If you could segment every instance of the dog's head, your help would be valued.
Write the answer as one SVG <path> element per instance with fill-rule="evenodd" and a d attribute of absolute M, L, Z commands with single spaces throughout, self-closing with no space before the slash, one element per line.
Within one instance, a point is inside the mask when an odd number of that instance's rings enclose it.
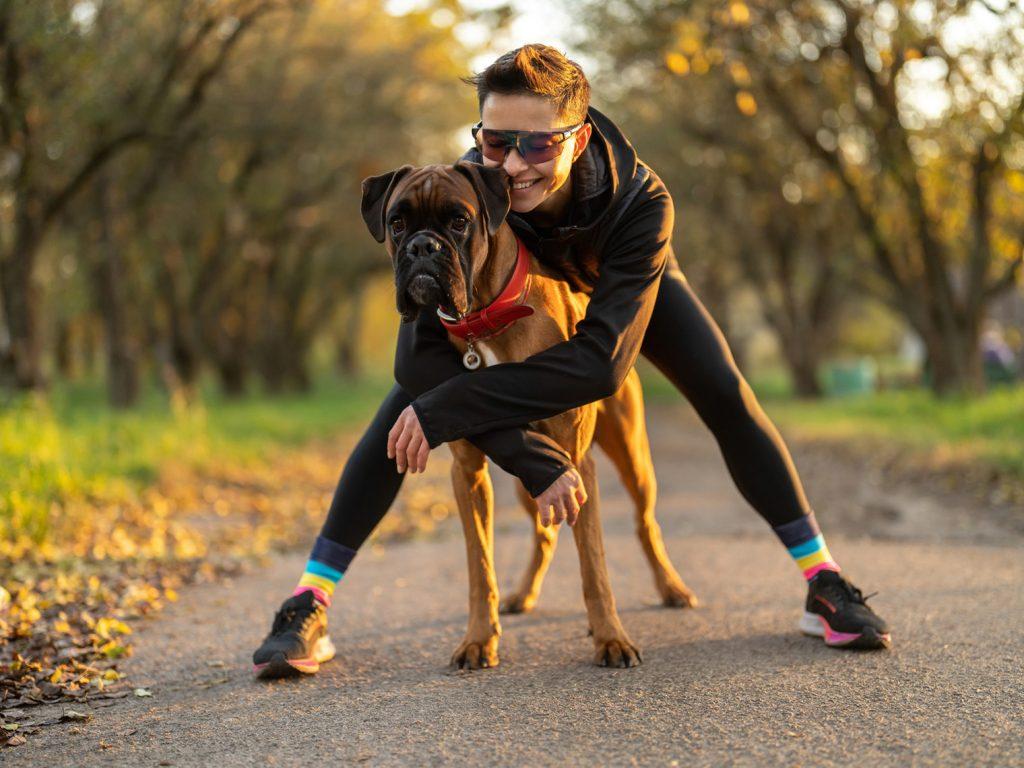
<path fill-rule="evenodd" d="M 487 257 L 490 239 L 503 223 L 510 207 L 509 180 L 505 170 L 459 160 L 455 165 L 434 165 L 418 168 L 408 165 L 378 176 L 369 177 L 362 182 L 362 215 L 373 237 L 385 244 L 392 259 L 395 275 L 397 308 L 404 321 L 414 320 L 422 309 L 438 306 L 448 315 L 461 316 L 471 307 L 473 280 Z"/>

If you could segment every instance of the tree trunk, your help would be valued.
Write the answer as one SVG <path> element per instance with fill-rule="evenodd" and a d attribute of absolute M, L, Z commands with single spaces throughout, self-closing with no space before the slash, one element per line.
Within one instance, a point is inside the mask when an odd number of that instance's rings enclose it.
<path fill-rule="evenodd" d="M 227 397 L 232 399 L 241 397 L 245 394 L 247 373 L 246 366 L 236 357 L 228 357 L 218 360 L 216 366 L 222 392 Z"/>
<path fill-rule="evenodd" d="M 810 355 L 799 354 L 795 355 L 787 355 L 786 359 L 796 395 L 800 398 L 813 399 L 821 398 L 823 394 L 823 388 L 818 374 L 817 355 Z"/>
<path fill-rule="evenodd" d="M 69 380 L 75 378 L 77 372 L 74 355 L 73 323 L 69 320 L 63 317 L 57 323 L 55 338 L 54 363 L 57 371 L 62 379 Z"/>
<path fill-rule="evenodd" d="M 961 394 L 968 395 L 981 394 L 985 389 L 979 335 L 966 330 L 959 330 L 952 340 L 934 330 L 930 333 L 922 334 L 927 353 L 926 368 L 932 392 L 941 397 Z"/>
<path fill-rule="evenodd" d="M 38 241 L 32 234 L 30 224 L 22 220 L 18 225 L 12 250 L 0 259 L 0 291 L 2 295 L 2 304 L 9 338 L 9 349 L 5 356 L 6 368 L 2 377 L 18 390 L 42 390 L 46 385 L 41 366 L 41 335 L 38 312 L 39 296 L 33 277 Z"/>
<path fill-rule="evenodd" d="M 183 292 L 180 286 L 183 281 L 181 275 L 184 270 L 181 255 L 167 250 L 162 261 L 163 272 L 167 282 L 161 293 L 166 311 L 167 335 L 166 366 L 163 377 L 173 396 L 190 402 L 194 399 L 200 370 L 200 355 L 194 336 L 191 321 L 180 297 Z"/>
<path fill-rule="evenodd" d="M 359 352 L 359 343 L 361 335 L 364 306 L 365 292 L 362 286 L 354 291 L 350 296 L 343 331 L 337 347 L 337 366 L 340 374 L 345 380 L 354 381 L 358 380 L 362 374 L 362 367 Z"/>
<path fill-rule="evenodd" d="M 138 346 L 130 330 L 126 283 L 128 266 L 110 232 L 109 186 L 102 176 L 96 180 L 94 213 L 97 221 L 97 236 L 93 246 L 92 283 L 95 306 L 103 321 L 107 360 L 107 383 L 108 401 L 116 409 L 127 409 L 137 404 L 140 392 Z"/>

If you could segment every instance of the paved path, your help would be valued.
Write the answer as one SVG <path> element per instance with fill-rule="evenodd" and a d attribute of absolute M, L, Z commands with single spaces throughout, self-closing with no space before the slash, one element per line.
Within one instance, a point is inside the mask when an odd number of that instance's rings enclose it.
<path fill-rule="evenodd" d="M 435 539 L 392 545 L 361 554 L 332 607 L 332 634 L 341 653 L 314 678 L 259 683 L 249 677 L 249 657 L 305 562 L 300 552 L 233 583 L 191 588 L 164 614 L 142 625 L 128 669 L 134 683 L 152 689 L 152 698 L 129 698 L 95 711 L 92 723 L 46 728 L 24 747 L 2 753 L 3 765 L 132 766 L 216 766 L 345 764 L 404 765 L 1024 765 L 1024 550 L 1020 536 L 992 527 L 985 509 L 967 500 L 917 489 L 874 487 L 864 468 L 830 462 L 817 451 L 797 451 L 796 457 L 837 559 L 864 589 L 882 591 L 871 603 L 893 624 L 894 650 L 871 654 L 834 651 L 795 630 L 804 591 L 795 567 L 733 488 L 714 443 L 683 409 L 659 409 L 650 415 L 661 492 L 658 512 L 674 562 L 704 604 L 692 612 L 658 608 L 648 572 L 631 527 L 629 507 L 607 461 L 601 463 L 608 558 L 623 621 L 644 652 L 644 665 L 628 671 L 592 667 L 573 544 L 565 536 L 535 613 L 505 618 L 499 669 L 453 673 L 445 665 L 464 628 L 466 607 L 464 551 L 458 521 L 446 522 Z M 528 553 L 527 519 L 513 507 L 507 478 L 500 478 L 497 559 L 502 586 L 514 584 Z M 866 495 L 890 500 L 885 525 L 863 518 L 853 525 L 842 509 L 864 508 Z"/>

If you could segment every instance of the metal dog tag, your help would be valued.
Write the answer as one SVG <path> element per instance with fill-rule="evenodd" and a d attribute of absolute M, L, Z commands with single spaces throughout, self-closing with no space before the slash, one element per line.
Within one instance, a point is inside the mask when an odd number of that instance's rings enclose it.
<path fill-rule="evenodd" d="M 468 370 L 475 370 L 481 365 L 481 359 L 478 353 L 471 347 L 470 347 L 463 356 L 463 363 Z"/>

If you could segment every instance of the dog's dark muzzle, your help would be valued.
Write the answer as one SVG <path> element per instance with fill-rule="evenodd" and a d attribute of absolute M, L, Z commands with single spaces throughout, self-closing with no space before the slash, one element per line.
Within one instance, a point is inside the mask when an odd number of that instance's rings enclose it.
<path fill-rule="evenodd" d="M 459 290 L 464 282 L 460 264 L 452 249 L 431 233 L 421 232 L 414 235 L 402 246 L 400 258 L 396 259 L 396 285 L 399 311 L 406 319 L 416 319 L 420 309 L 438 306 L 447 312 L 464 311 L 457 304 L 457 296 L 464 295 L 464 290 Z"/>

